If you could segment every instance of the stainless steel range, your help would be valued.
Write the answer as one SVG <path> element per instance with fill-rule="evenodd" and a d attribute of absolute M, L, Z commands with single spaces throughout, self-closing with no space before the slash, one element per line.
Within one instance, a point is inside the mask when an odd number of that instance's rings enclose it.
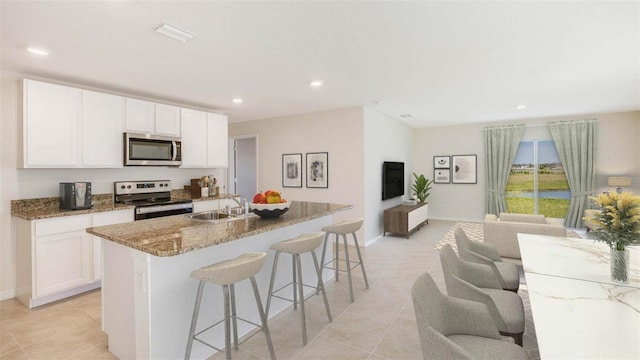
<path fill-rule="evenodd" d="M 171 195 L 171 180 L 156 180 L 154 181 L 140 181 L 118 182 L 114 182 L 114 202 L 124 204 L 135 205 L 135 220 L 140 220 L 173 215 L 184 214 L 193 212 L 193 205 L 191 200 L 172 200 Z"/>

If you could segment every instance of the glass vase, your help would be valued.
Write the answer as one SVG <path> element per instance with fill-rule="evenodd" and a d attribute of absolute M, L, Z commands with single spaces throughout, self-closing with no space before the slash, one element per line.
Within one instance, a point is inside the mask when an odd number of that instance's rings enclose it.
<path fill-rule="evenodd" d="M 628 283 L 628 277 L 630 261 L 629 250 L 625 248 L 625 250 L 617 250 L 614 248 L 610 248 L 610 266 L 611 280 L 615 282 L 624 283 Z"/>

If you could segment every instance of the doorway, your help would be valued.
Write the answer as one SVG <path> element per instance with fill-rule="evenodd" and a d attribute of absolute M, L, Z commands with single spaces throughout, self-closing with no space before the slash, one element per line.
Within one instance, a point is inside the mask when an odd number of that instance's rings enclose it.
<path fill-rule="evenodd" d="M 230 139 L 230 157 L 229 178 L 231 186 L 231 192 L 251 202 L 254 196 L 257 192 L 257 137 L 254 135 L 248 136 L 236 137 Z"/>

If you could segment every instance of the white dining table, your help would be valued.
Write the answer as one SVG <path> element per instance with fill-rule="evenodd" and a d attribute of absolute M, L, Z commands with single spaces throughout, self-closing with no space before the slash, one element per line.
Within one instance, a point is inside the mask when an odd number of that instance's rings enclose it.
<path fill-rule="evenodd" d="M 628 284 L 622 284 L 610 280 L 609 248 L 606 244 L 587 239 L 558 237 L 527 234 L 518 234 L 518 238 L 526 281 L 524 288 L 528 290 L 539 350 L 541 359 L 640 359 L 640 249 L 629 246 L 631 263 Z"/>

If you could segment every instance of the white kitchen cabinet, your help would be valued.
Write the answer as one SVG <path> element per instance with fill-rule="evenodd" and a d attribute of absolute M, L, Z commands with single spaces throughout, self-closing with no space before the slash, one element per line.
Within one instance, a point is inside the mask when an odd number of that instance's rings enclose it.
<path fill-rule="evenodd" d="M 125 112 L 125 99 L 119 96 L 82 90 L 82 126 L 83 131 L 82 142 L 82 163 L 83 167 L 119 168 L 123 166 L 123 135 Z"/>
<path fill-rule="evenodd" d="M 81 96 L 81 90 L 74 88 L 25 79 L 22 83 L 22 117 L 23 123 L 22 166 L 26 168 L 61 168 L 76 167 L 80 166 Z"/>
<path fill-rule="evenodd" d="M 175 106 L 168 105 L 162 104 L 155 104 L 155 133 L 157 134 L 173 136 L 180 136 L 181 125 L 180 124 L 180 108 Z"/>
<path fill-rule="evenodd" d="M 100 287 L 101 283 L 101 242 L 84 230 L 93 226 L 108 225 L 132 221 L 134 217 L 132 208 L 118 211 L 100 213 L 91 215 L 79 215 L 31 221 L 13 217 L 16 242 L 16 296 L 22 303 L 31 308 L 58 300 Z"/>
<path fill-rule="evenodd" d="M 228 116 L 220 114 L 207 113 L 207 168 L 228 167 Z"/>
<path fill-rule="evenodd" d="M 181 118 L 182 155 L 182 168 L 205 168 L 207 165 L 207 113 L 200 111 L 188 109 L 182 109 Z"/>
<path fill-rule="evenodd" d="M 94 214 L 92 220 L 92 227 L 103 226 L 129 222 L 134 221 L 134 215 L 133 210 L 129 209 L 126 210 L 114 211 Z M 92 241 L 92 270 L 91 281 L 97 281 L 102 279 L 102 239 L 98 237 L 91 235 Z"/>
<path fill-rule="evenodd" d="M 155 103 L 147 101 L 129 98 L 126 98 L 125 103 L 125 127 L 126 131 L 130 132 L 153 133 L 155 130 Z"/>

